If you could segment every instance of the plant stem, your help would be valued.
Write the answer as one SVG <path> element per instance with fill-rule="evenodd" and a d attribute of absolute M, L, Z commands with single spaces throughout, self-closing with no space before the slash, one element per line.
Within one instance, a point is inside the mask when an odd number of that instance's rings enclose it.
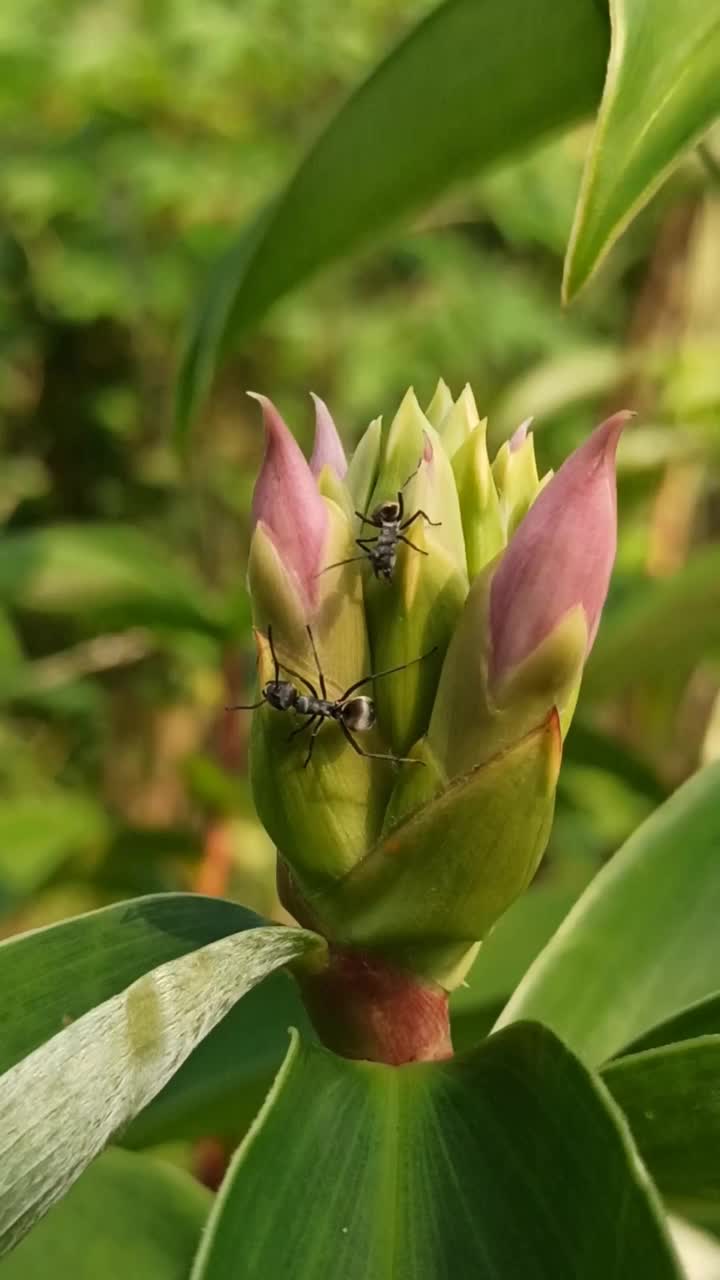
<path fill-rule="evenodd" d="M 310 1016 L 323 1044 L 341 1056 L 394 1065 L 446 1059 L 452 1056 L 447 993 L 436 984 L 421 980 L 417 976 L 391 966 L 378 954 L 330 945 L 329 965 L 321 973 L 296 975 Z"/>

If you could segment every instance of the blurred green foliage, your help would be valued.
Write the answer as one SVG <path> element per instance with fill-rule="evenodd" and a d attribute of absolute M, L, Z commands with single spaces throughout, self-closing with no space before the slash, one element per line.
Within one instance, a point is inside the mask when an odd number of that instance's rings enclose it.
<path fill-rule="evenodd" d="M 0 29 L 0 935 L 127 895 L 180 887 L 234 895 L 262 912 L 277 913 L 269 842 L 254 820 L 245 775 L 248 722 L 222 710 L 251 686 L 254 668 L 244 581 L 249 500 L 262 446 L 257 416 L 243 392 L 252 387 L 273 395 L 305 445 L 310 434 L 310 388 L 327 398 L 350 445 L 376 413 L 390 411 L 409 382 L 428 400 L 441 373 L 456 392 L 470 379 L 497 445 L 527 414 L 535 413 L 541 461 L 554 466 L 606 410 L 627 405 L 640 414 L 623 447 L 620 480 L 621 537 L 617 575 L 564 765 L 561 800 L 543 885 L 566 901 L 668 790 L 719 749 L 719 645 L 713 549 L 720 525 L 720 313 L 720 193 L 712 176 L 692 157 L 632 227 L 581 302 L 566 312 L 558 304 L 560 276 L 587 139 L 582 128 L 459 190 L 374 252 L 334 270 L 276 307 L 219 378 L 185 465 L 172 450 L 169 411 L 182 336 L 207 267 L 284 178 L 343 97 L 428 4 L 426 0 L 364 0 L 348 9 L 320 0 L 244 0 L 243 4 L 181 0 L 3 0 Z"/>

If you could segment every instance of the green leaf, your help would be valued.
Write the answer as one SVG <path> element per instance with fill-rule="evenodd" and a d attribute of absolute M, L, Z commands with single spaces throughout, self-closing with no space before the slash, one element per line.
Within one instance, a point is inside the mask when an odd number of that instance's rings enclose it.
<path fill-rule="evenodd" d="M 285 190 L 240 237 L 213 274 L 189 338 L 179 382 L 176 411 L 178 431 L 183 436 L 208 386 L 218 354 L 230 337 L 247 331 L 275 300 L 314 271 L 359 247 L 402 217 L 433 200 L 450 185 L 590 112 L 599 98 L 608 46 L 607 16 L 594 0 L 560 0 L 541 7 L 531 0 L 448 0 L 417 26 L 335 115 Z"/>
<path fill-rule="evenodd" d="M 278 925 L 231 935 L 150 971 L 124 991 L 88 1012 L 16 1065 L 3 1077 L 0 1104 L 0 1253 L 9 1250 L 72 1184 L 94 1157 L 163 1087 L 198 1044 L 245 992 L 274 970 L 323 945 L 316 935 Z"/>
<path fill-rule="evenodd" d="M 603 1068 L 603 1079 L 626 1116 L 641 1154 L 661 1191 L 676 1201 L 685 1199 L 696 1205 L 704 1199 L 714 1203 L 720 1196 L 720 1035 L 713 1035 L 624 1057 Z"/>
<path fill-rule="evenodd" d="M 682 568 L 670 577 L 645 584 L 641 589 L 628 592 L 626 599 L 611 609 L 605 617 L 584 677 L 583 696 L 595 700 L 618 695 L 624 689 L 655 685 L 671 678 L 680 684 L 699 659 L 720 649 L 720 548 L 715 546 L 696 551 Z"/>
<path fill-rule="evenodd" d="M 720 12 L 714 0 L 623 0 L 610 0 L 612 43 L 606 83 L 593 143 L 587 162 L 565 266 L 564 296 L 571 299 L 589 278 L 607 251 L 638 211 L 656 191 L 679 156 L 705 133 L 720 111 Z"/>
<path fill-rule="evenodd" d="M 555 1030 L 588 1064 L 600 1064 L 645 1031 L 720 987 L 720 878 L 717 871 L 717 852 L 720 841 L 720 767 L 717 763 L 696 774 L 647 820 L 596 877 L 524 978 L 496 1024 L 501 1027 L 519 1018 L 534 1018 Z"/>
<path fill-rule="evenodd" d="M 0 1038 L 0 1075 L 72 1021 L 124 989 L 149 970 L 228 935 L 263 924 L 261 918 L 234 903 L 198 895 L 175 893 L 144 897 L 116 904 L 0 943 L 0 987 L 3 1003 L 2 1034 Z"/>
<path fill-rule="evenodd" d="M 122 1145 L 138 1148 L 172 1140 L 201 1137 L 210 1134 L 238 1140 L 246 1131 L 262 1103 L 287 1051 L 289 1027 L 298 1028 L 306 1038 L 313 1039 L 314 1033 L 294 982 L 284 973 L 271 976 L 245 996 L 201 1043 L 161 1092 L 142 1112 L 121 1137 Z"/>
<path fill-rule="evenodd" d="M 258 916 L 230 901 L 180 893 L 145 897 L 107 907 L 0 943 L 0 988 L 3 992 L 3 1026 L 0 1038 L 0 1073 L 4 1072 L 67 1024 L 122 990 L 148 970 L 226 935 L 264 923 Z M 258 1106 L 287 1048 L 287 1028 L 291 1025 L 312 1033 L 295 985 L 284 974 L 276 974 L 246 996 L 209 1035 L 122 1137 L 124 1144 L 139 1146 L 181 1136 L 196 1136 L 211 1118 L 216 1133 L 241 1133 Z"/>
<path fill-rule="evenodd" d="M 107 524 L 59 525 L 6 534 L 0 543 L 0 600 L 20 609 L 48 615 L 87 614 L 102 618 L 108 626 L 116 620 L 125 627 L 130 623 L 217 631 L 222 622 L 218 607 L 189 573 L 170 559 L 164 548 L 133 527 Z"/>
<path fill-rule="evenodd" d="M 2 1263 L 2 1280 L 47 1280 L 49 1273 L 63 1280 L 125 1280 L 179 1280 L 188 1273 L 212 1197 L 186 1173 L 146 1157 L 111 1149 L 86 1171 L 66 1197 Z"/>
<path fill-rule="evenodd" d="M 344 1280 L 450 1278 L 546 1280 L 593 1280 L 680 1277 L 658 1214 L 653 1191 L 633 1151 L 628 1131 L 599 1082 L 545 1029 L 525 1024 L 510 1028 L 462 1059 L 398 1069 L 340 1059 L 296 1041 L 260 1117 L 236 1155 L 214 1208 L 193 1273 L 193 1280 L 252 1280 L 294 1275 L 310 1280 L 342 1275 Z"/>
<path fill-rule="evenodd" d="M 659 1023 L 625 1047 L 623 1053 L 634 1053 L 712 1034 L 720 1034 L 720 992 L 713 992 L 711 995 L 690 1005 L 674 1016 Z"/>

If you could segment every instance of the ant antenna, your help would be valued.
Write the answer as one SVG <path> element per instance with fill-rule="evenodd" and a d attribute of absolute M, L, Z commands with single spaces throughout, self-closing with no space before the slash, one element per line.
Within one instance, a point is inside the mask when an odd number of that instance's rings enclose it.
<path fill-rule="evenodd" d="M 341 703 L 346 701 L 351 694 L 364 685 L 372 681 L 404 670 L 423 661 L 437 651 L 438 646 L 435 645 L 423 655 L 410 661 L 369 675 L 356 682 L 349 687 L 338 700 Z"/>
<path fill-rule="evenodd" d="M 308 624 L 306 629 L 314 657 L 317 673 L 323 698 L 327 699 L 327 693 L 325 679 L 320 663 L 312 631 Z"/>
<path fill-rule="evenodd" d="M 315 577 L 319 577 L 330 570 L 351 563 L 367 559 L 366 555 L 360 555 L 341 560 L 338 562 L 334 562 L 326 567 L 315 575 Z"/>
<path fill-rule="evenodd" d="M 272 631 L 272 625 L 268 623 L 267 635 L 273 661 L 274 665 L 274 681 L 276 684 L 279 680 L 279 670 L 280 666 L 274 645 Z"/>
<path fill-rule="evenodd" d="M 400 492 L 403 492 L 412 479 L 417 475 L 423 463 L 426 459 L 425 456 L 426 447 L 430 448 L 430 457 L 426 460 L 430 461 L 433 455 L 432 447 L 426 433 L 423 430 L 423 439 L 424 443 L 423 450 L 416 466 L 401 487 Z"/>

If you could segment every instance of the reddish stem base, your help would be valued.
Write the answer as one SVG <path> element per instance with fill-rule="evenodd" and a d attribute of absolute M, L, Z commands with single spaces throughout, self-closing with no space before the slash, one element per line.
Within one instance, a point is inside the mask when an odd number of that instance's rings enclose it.
<path fill-rule="evenodd" d="M 424 982 L 416 976 L 389 966 L 382 958 L 370 953 L 331 946 L 329 967 L 320 973 L 298 975 L 305 1004 L 322 1043 L 341 1056 L 394 1065 L 446 1059 L 452 1056 L 447 993 L 435 984 Z"/>

